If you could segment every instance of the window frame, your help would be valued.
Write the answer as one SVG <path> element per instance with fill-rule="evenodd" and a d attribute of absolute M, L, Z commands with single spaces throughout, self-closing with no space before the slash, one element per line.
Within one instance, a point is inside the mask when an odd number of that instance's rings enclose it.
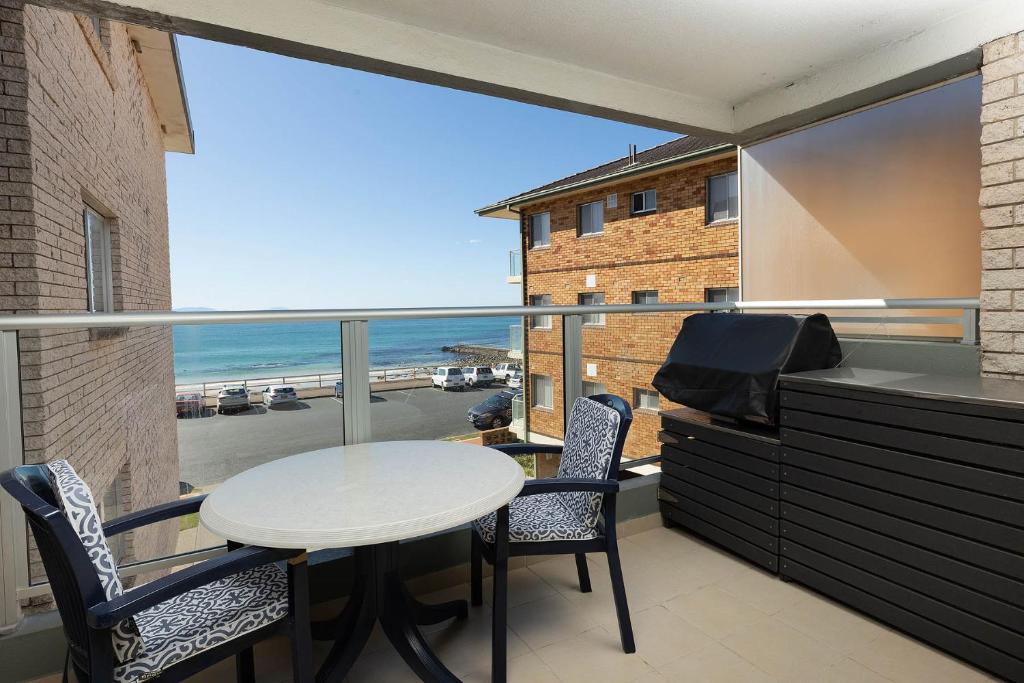
<path fill-rule="evenodd" d="M 630 200 L 630 215 L 645 215 L 657 212 L 657 193 L 656 188 L 649 189 L 631 193 Z M 643 208 L 639 210 L 635 209 L 635 200 L 639 196 L 643 202 Z M 648 193 L 652 198 L 652 206 L 647 206 L 647 197 Z"/>
<path fill-rule="evenodd" d="M 583 380 L 582 385 L 582 395 L 585 397 L 608 393 L 606 384 L 594 381 Z M 600 390 L 588 392 L 586 387 L 589 385 Z"/>
<path fill-rule="evenodd" d="M 738 171 L 729 171 L 724 173 L 705 177 L 705 224 L 709 225 L 716 223 L 720 223 L 739 220 L 739 202 Z M 714 218 L 712 206 L 712 184 L 715 179 L 727 178 L 730 176 L 736 177 L 736 211 L 735 215 L 729 215 L 724 218 Z M 727 214 L 730 210 L 728 207 L 728 195 L 727 198 Z"/>
<path fill-rule="evenodd" d="M 113 312 L 114 308 L 112 265 L 111 231 L 108 218 L 87 203 L 83 210 L 83 229 L 85 245 L 87 309 L 90 313 Z M 98 224 L 99 231 L 98 240 L 103 252 L 101 258 L 103 262 L 102 285 L 102 308 L 98 307 L 101 303 L 96 301 L 95 285 L 97 277 L 95 271 L 94 248 L 94 224 Z"/>
<path fill-rule="evenodd" d="M 533 249 L 549 247 L 551 242 L 550 212 L 540 212 L 528 215 L 528 239 L 529 249 Z M 537 243 L 535 239 L 533 220 L 543 216 L 547 216 L 547 241 L 542 243 Z"/>
<path fill-rule="evenodd" d="M 595 201 L 582 203 L 577 206 L 577 237 L 580 238 L 604 234 L 604 217 L 605 199 Z M 600 206 L 601 223 L 600 230 L 596 231 L 590 231 L 584 232 L 583 217 L 585 207 L 594 206 Z"/>
<path fill-rule="evenodd" d="M 633 290 L 631 294 L 631 300 L 634 305 L 651 305 L 660 303 L 659 290 L 653 289 L 648 289 L 646 290 Z M 650 294 L 654 294 L 655 302 L 643 301 L 638 301 L 638 295 L 647 295 Z"/>
<path fill-rule="evenodd" d="M 551 330 L 553 327 L 553 316 L 549 314 L 538 314 L 529 316 L 529 329 L 534 330 Z M 551 306 L 551 294 L 533 294 L 529 296 L 529 306 Z M 546 297 L 547 303 L 537 303 L 535 299 Z M 542 319 L 546 319 L 546 324 L 539 324 Z"/>
<path fill-rule="evenodd" d="M 656 390 L 645 388 L 635 387 L 633 391 L 633 409 L 651 413 L 656 413 L 660 411 L 660 395 Z M 654 408 L 642 405 L 641 398 L 645 396 L 654 396 L 656 404 Z"/>
<path fill-rule="evenodd" d="M 578 294 L 578 305 L 605 305 L 606 299 L 604 292 L 583 292 Z M 604 327 L 606 324 L 606 314 L 601 313 L 597 314 L 582 314 L 582 325 L 586 327 Z M 584 297 L 600 297 L 600 302 L 596 301 L 589 303 L 584 302 Z"/>
<path fill-rule="evenodd" d="M 531 408 L 538 408 L 548 410 L 553 410 L 554 406 L 554 385 L 553 376 L 536 373 L 530 373 L 530 400 Z M 549 404 L 538 403 L 537 380 L 546 380 L 548 384 L 547 389 Z"/>

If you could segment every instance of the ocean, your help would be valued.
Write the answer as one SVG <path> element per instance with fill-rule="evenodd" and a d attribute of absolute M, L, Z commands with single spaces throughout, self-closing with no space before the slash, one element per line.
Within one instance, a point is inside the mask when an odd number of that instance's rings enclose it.
<path fill-rule="evenodd" d="M 248 324 L 177 326 L 173 331 L 176 384 L 186 384 L 212 381 L 322 374 L 339 372 L 341 368 L 339 323 L 331 322 L 278 324 Z M 462 343 L 509 348 L 509 326 L 521 323 L 518 317 L 370 321 L 369 325 L 370 369 L 434 366 L 453 360 L 454 355 L 440 351 L 441 347 Z"/>

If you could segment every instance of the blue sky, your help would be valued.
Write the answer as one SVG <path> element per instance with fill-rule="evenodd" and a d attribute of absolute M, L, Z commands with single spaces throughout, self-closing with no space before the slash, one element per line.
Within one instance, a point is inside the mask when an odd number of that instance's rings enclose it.
<path fill-rule="evenodd" d="M 188 38 L 180 38 L 181 57 L 196 138 L 196 155 L 167 155 L 173 306 L 227 309 L 496 305 L 517 303 L 517 288 L 505 283 L 509 250 L 518 247 L 516 222 L 476 217 L 473 210 L 502 198 L 625 154 L 630 142 L 643 149 L 673 138 L 674 134 Z"/>

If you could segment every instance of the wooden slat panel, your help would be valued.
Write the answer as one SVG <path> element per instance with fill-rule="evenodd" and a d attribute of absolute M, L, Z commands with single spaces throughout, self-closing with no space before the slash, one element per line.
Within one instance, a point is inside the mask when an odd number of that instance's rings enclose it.
<path fill-rule="evenodd" d="M 849 419 L 881 424 L 913 430 L 937 433 L 957 438 L 999 443 L 1016 447 L 1024 447 L 1024 423 L 1010 422 L 957 413 L 876 403 L 865 393 L 861 399 L 840 398 L 829 396 L 805 394 L 800 392 L 788 391 L 782 393 L 781 401 L 783 408 L 823 414 Z"/>
<path fill-rule="evenodd" d="M 847 501 L 885 513 L 913 521 L 955 534 L 1016 552 L 1024 547 L 1024 530 L 1008 526 L 984 519 L 845 481 L 841 481 L 796 467 L 783 465 L 783 482 Z"/>
<path fill-rule="evenodd" d="M 792 558 L 783 557 L 780 561 L 780 574 L 806 585 L 818 591 L 927 642 L 988 670 L 1011 681 L 1024 681 L 1024 661 L 960 634 L 946 627 L 872 595 L 864 590 L 837 579 Z M 814 564 L 813 558 L 807 561 Z"/>
<path fill-rule="evenodd" d="M 736 518 L 765 533 L 777 536 L 778 532 L 778 519 L 736 502 L 726 497 L 671 477 L 670 485 L 671 490 L 679 499 L 686 498 L 722 513 Z M 662 491 L 670 490 L 663 486 Z"/>
<path fill-rule="evenodd" d="M 680 497 L 672 504 L 677 508 L 703 521 L 726 531 L 748 542 L 757 547 L 774 554 L 778 554 L 778 536 L 761 531 L 732 516 L 723 513 L 687 497 Z"/>
<path fill-rule="evenodd" d="M 847 538 L 838 538 L 825 534 L 821 527 L 810 528 L 803 523 L 814 523 L 814 519 L 806 515 L 787 520 L 783 525 L 781 549 L 784 556 L 791 542 L 804 546 L 925 595 L 974 615 L 960 620 L 963 626 L 950 624 L 959 631 L 969 627 L 976 637 L 1004 649 L 1024 646 L 1024 611 L 955 583 L 933 575 L 928 565 L 913 566 L 897 562 L 849 543 Z M 916 605 L 904 605 L 912 611 L 917 611 Z"/>
<path fill-rule="evenodd" d="M 909 453 L 882 448 L 791 429 L 782 429 L 782 437 L 787 446 L 827 455 L 869 466 L 949 484 L 1015 500 L 1024 501 L 1024 479 L 1018 476 Z"/>
<path fill-rule="evenodd" d="M 773 572 L 777 571 L 778 565 L 778 555 L 768 552 L 728 532 L 695 517 L 678 508 L 663 502 L 660 506 L 663 516 L 731 551 Z"/>
<path fill-rule="evenodd" d="M 893 538 L 855 525 L 846 517 L 842 520 L 827 516 L 803 507 L 785 502 L 781 504 L 783 520 L 782 537 L 787 535 L 787 523 L 791 522 L 844 541 L 910 566 L 913 566 L 992 597 L 985 607 L 994 616 L 1000 614 L 1002 622 L 1009 624 L 1019 614 L 1024 614 L 1024 583 L 911 543 L 906 538 Z"/>
<path fill-rule="evenodd" d="M 764 496 L 692 469 L 669 462 L 663 462 L 662 485 L 668 488 L 672 488 L 671 481 L 665 482 L 666 476 L 694 485 L 752 508 L 766 515 L 777 516 L 778 512 L 778 499 Z"/>
<path fill-rule="evenodd" d="M 733 467 L 727 466 L 691 453 L 679 451 L 678 462 L 687 468 L 715 477 L 767 497 L 776 498 L 778 494 L 778 482 L 753 475 Z"/>
<path fill-rule="evenodd" d="M 1024 527 L 1024 504 L 952 486 L 892 472 L 785 446 L 782 456 L 784 465 L 801 468 L 868 487 L 912 498 L 936 505 L 952 508 L 958 511 Z"/>
<path fill-rule="evenodd" d="M 724 426 L 712 427 L 696 424 L 691 421 L 673 418 L 669 413 L 662 416 L 663 442 L 667 443 L 672 440 L 685 440 L 689 435 L 704 441 L 771 461 L 778 462 L 778 442 L 762 438 L 753 438 L 743 433 L 740 429 L 733 431 Z"/>
<path fill-rule="evenodd" d="M 781 490 L 783 504 L 790 503 L 876 531 L 881 534 L 906 541 L 965 562 L 977 565 L 1019 580 L 1024 579 L 1024 554 L 1009 552 L 927 526 L 879 512 L 800 487 L 783 484 Z"/>
<path fill-rule="evenodd" d="M 1024 452 L 1018 449 L 993 444 L 972 442 L 948 437 L 909 431 L 895 428 L 792 410 L 782 410 L 782 426 L 806 430 L 835 437 L 839 437 L 946 459 L 967 464 L 1024 474 Z"/>
<path fill-rule="evenodd" d="M 1019 635 L 982 622 L 973 616 L 944 604 L 923 593 L 912 591 L 889 581 L 796 543 L 787 543 L 784 572 L 788 575 L 790 563 L 813 567 L 815 571 L 853 587 L 873 597 L 887 602 L 909 613 L 921 616 L 933 623 L 948 625 L 938 646 L 955 651 L 963 646 L 969 654 L 960 655 L 978 663 L 1002 662 L 1003 667 L 1015 666 L 1020 674 L 1024 676 L 1024 662 L 1006 653 L 1020 653 L 1024 650 L 1014 644 L 1019 642 Z M 920 637 L 929 639 L 939 634 L 918 624 L 911 632 Z"/>
<path fill-rule="evenodd" d="M 687 453 L 699 456 L 717 463 L 739 469 L 752 475 L 775 481 L 779 480 L 779 465 L 775 463 L 740 452 L 720 447 L 700 440 L 696 439 L 689 441 L 685 441 L 677 446 L 665 445 L 661 449 L 663 456 L 685 462 L 681 454 Z"/>

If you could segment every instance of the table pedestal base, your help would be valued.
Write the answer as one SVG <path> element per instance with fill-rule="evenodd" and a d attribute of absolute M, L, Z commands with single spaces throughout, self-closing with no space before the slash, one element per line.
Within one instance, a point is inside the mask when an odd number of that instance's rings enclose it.
<path fill-rule="evenodd" d="M 468 613 L 467 602 L 459 600 L 435 605 L 423 604 L 413 598 L 404 587 L 398 572 L 398 542 L 378 545 L 357 547 L 354 552 L 355 583 L 349 600 L 341 614 L 333 620 L 313 623 L 313 637 L 318 640 L 331 640 L 335 643 L 317 675 L 317 683 L 332 683 L 342 681 L 355 662 L 370 636 L 375 623 L 379 621 L 386 636 L 408 665 L 423 681 L 455 682 L 459 680 L 444 666 L 432 651 L 416 625 L 435 624 L 453 618 L 465 619 Z"/>

